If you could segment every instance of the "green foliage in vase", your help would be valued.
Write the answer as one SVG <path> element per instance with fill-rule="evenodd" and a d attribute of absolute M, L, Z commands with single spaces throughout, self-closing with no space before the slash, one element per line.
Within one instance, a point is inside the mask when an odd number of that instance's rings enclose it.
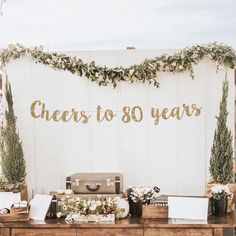
<path fill-rule="evenodd" d="M 1 158 L 2 171 L 4 179 L 1 183 L 1 188 L 5 191 L 5 185 L 12 186 L 12 188 L 19 188 L 20 184 L 25 181 L 26 173 L 26 169 L 23 150 L 22 146 L 22 142 L 20 139 L 19 134 L 16 127 L 16 121 L 17 119 L 14 113 L 13 105 L 13 101 L 11 87 L 11 86 L 7 79 L 5 89 L 5 95 L 7 103 L 8 108 L 5 112 L 6 125 L 1 132 L 1 146 L 0 144 Z"/>
<path fill-rule="evenodd" d="M 228 86 L 228 81 L 225 79 L 222 86 L 222 96 L 220 104 L 220 109 L 219 116 L 215 118 L 217 118 L 217 126 L 215 130 L 214 136 L 213 145 L 211 149 L 210 168 L 210 173 L 212 178 L 214 182 L 222 184 L 226 184 L 232 182 L 233 182 L 233 148 L 232 143 L 233 137 L 231 131 L 227 125 L 227 119 L 228 113 L 227 108 Z"/>

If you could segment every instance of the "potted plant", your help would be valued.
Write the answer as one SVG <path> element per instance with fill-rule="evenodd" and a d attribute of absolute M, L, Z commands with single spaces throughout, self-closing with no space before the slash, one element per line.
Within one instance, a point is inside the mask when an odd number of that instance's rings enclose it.
<path fill-rule="evenodd" d="M 0 177 L 0 191 L 12 191 L 16 192 L 21 191 L 22 200 L 27 200 L 27 189 L 25 181 L 26 173 L 26 169 L 23 150 L 22 143 L 20 139 L 19 134 L 16 127 L 16 123 L 17 119 L 14 112 L 13 105 L 13 101 L 10 82 L 9 83 L 7 79 L 5 87 L 5 95 L 7 103 L 8 108 L 5 112 L 6 125 L 2 128 L 1 133 L 0 147 L 1 157 L 1 163 L 3 176 Z"/>
<path fill-rule="evenodd" d="M 131 216 L 140 217 L 142 216 L 142 206 L 145 205 L 149 205 L 151 200 L 155 198 L 157 193 L 161 190 L 159 188 L 155 186 L 153 189 L 153 187 L 135 186 L 137 187 L 132 187 L 127 189 L 127 194 L 130 207 L 130 214 Z"/>
<path fill-rule="evenodd" d="M 231 131 L 227 125 L 227 119 L 228 113 L 227 108 L 228 86 L 228 82 L 225 78 L 222 85 L 222 97 L 220 103 L 220 107 L 219 116 L 216 117 L 217 121 L 217 126 L 215 130 L 213 144 L 211 150 L 210 165 L 209 169 L 212 180 L 207 184 L 207 195 L 209 196 L 213 195 L 211 191 L 213 186 L 219 184 L 224 185 L 228 185 L 230 190 L 233 194 L 233 199 L 229 202 L 228 207 L 228 211 L 231 211 L 232 206 L 232 202 L 236 199 L 236 187 L 234 182 L 233 161 L 233 137 Z"/>
<path fill-rule="evenodd" d="M 228 198 L 229 200 L 232 196 L 232 194 L 230 191 L 228 186 L 226 185 L 216 185 L 211 189 L 213 200 L 213 204 L 214 208 L 215 216 L 223 217 L 226 216 L 227 212 Z"/>

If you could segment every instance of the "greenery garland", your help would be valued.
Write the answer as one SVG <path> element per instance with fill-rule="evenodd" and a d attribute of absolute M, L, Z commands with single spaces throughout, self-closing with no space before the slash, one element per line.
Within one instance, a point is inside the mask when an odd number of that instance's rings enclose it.
<path fill-rule="evenodd" d="M 42 47 L 27 48 L 22 45 L 18 44 L 9 45 L 8 47 L 0 50 L 0 68 L 2 68 L 8 64 L 11 59 L 17 59 L 21 57 L 26 56 L 38 63 L 51 66 L 52 68 L 62 70 L 69 71 L 73 74 L 86 77 L 92 81 L 97 82 L 99 86 L 101 85 L 105 86 L 111 84 L 115 87 L 119 81 L 127 81 L 131 83 L 139 81 L 144 83 L 147 82 L 159 88 L 159 83 L 157 80 L 157 73 L 161 71 L 164 72 L 183 72 L 188 71 L 193 79 L 194 78 L 193 69 L 193 65 L 198 63 L 205 58 L 208 58 L 212 60 L 216 63 L 218 69 L 221 67 L 229 68 L 233 69 L 236 63 L 236 55 L 234 49 L 227 45 L 215 42 L 204 45 L 196 45 L 191 47 L 187 47 L 172 55 L 163 54 L 153 59 L 146 59 L 141 63 L 137 65 L 133 65 L 126 68 L 120 66 L 120 67 L 109 68 L 105 66 L 97 66 L 94 61 L 85 64 L 80 58 L 70 56 L 63 54 L 44 52 Z"/>

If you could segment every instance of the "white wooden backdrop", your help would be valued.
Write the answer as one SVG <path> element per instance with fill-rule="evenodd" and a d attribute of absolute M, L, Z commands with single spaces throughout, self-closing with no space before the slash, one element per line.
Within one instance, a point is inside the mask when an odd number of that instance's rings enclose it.
<path fill-rule="evenodd" d="M 224 70 L 217 72 L 215 64 L 210 61 L 204 61 L 194 67 L 195 80 L 191 79 L 188 73 L 179 74 L 165 73 L 159 73 L 160 88 L 158 89 L 151 85 L 120 83 L 115 90 L 111 87 L 100 87 L 84 78 L 62 71 L 57 71 L 43 65 L 37 64 L 26 58 L 11 62 L 6 69 L 12 86 L 19 131 L 23 141 L 25 157 L 27 165 L 27 180 L 30 190 L 41 193 L 46 193 L 52 190 L 64 188 L 66 176 L 76 172 L 108 172 L 117 171 L 123 173 L 125 185 L 156 185 L 160 187 L 163 194 L 187 194 L 200 195 L 204 193 L 205 184 L 209 179 L 209 161 L 210 153 L 216 121 L 215 117 L 219 111 L 219 103 L 221 95 L 221 87 L 225 74 Z M 152 58 L 164 52 L 159 50 L 137 50 L 135 51 L 82 51 L 69 54 L 80 56 L 86 63 L 95 60 L 98 65 L 116 66 L 120 65 L 125 66 L 141 62 L 146 58 Z M 88 124 L 55 122 L 33 119 L 30 114 L 30 105 L 36 98 L 46 103 L 47 107 L 52 110 L 67 110 L 74 108 L 91 112 L 92 116 Z M 95 110 L 97 105 L 117 111 L 121 115 L 120 111 L 123 106 L 141 106 L 145 113 L 143 121 L 139 123 L 122 123 L 117 117 L 111 122 L 98 123 L 95 118 Z M 176 119 L 162 120 L 156 127 L 149 113 L 151 107 L 161 108 L 165 107 L 170 108 L 177 106 L 182 106 L 183 102 L 192 105 L 194 103 L 202 107 L 201 117 L 185 117 L 180 121 Z M 229 125 L 233 132 L 234 122 L 234 86 L 233 71 L 228 69 L 228 77 L 230 84 L 228 104 L 229 114 Z"/>

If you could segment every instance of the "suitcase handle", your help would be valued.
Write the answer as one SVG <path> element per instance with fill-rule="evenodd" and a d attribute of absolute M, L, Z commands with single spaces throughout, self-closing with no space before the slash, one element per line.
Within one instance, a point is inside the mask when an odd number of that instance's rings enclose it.
<path fill-rule="evenodd" d="M 92 192 L 95 192 L 99 190 L 101 184 L 97 183 L 95 184 L 91 184 L 91 185 L 87 183 L 85 185 L 87 189 L 88 190 Z"/>

